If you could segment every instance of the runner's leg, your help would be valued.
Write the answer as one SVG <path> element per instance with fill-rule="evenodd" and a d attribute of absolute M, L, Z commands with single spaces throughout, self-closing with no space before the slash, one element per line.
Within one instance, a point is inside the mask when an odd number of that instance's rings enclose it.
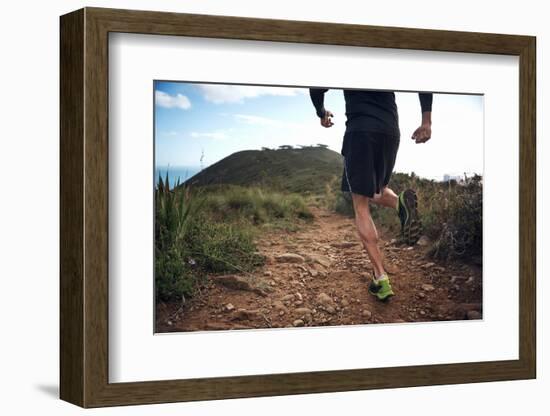
<path fill-rule="evenodd" d="M 383 257 L 378 245 L 378 235 L 377 230 L 370 213 L 369 202 L 369 198 L 359 194 L 352 193 L 353 204 L 354 206 L 356 226 L 361 240 L 370 260 L 377 278 L 386 273 L 383 266 Z"/>
<path fill-rule="evenodd" d="M 398 197 L 393 190 L 386 186 L 380 194 L 374 194 L 374 196 L 371 200 L 372 202 L 382 206 L 390 208 L 397 209 Z"/>

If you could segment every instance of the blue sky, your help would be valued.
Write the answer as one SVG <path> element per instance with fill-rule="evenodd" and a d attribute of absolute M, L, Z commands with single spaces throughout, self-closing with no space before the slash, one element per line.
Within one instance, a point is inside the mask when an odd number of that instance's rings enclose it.
<path fill-rule="evenodd" d="M 307 145 L 323 143 L 339 153 L 345 128 L 345 104 L 342 90 L 330 90 L 325 96 L 325 107 L 335 114 L 335 125 L 328 129 L 321 127 L 310 100 L 307 88 L 271 87 L 216 84 L 198 84 L 157 81 L 155 85 L 155 144 L 156 166 L 207 166 L 237 151 L 265 147 L 275 148 L 281 145 Z M 432 140 L 423 145 L 417 145 L 408 138 L 420 122 L 420 109 L 417 93 L 396 93 L 400 119 L 401 143 L 395 170 L 403 172 L 414 171 L 421 176 L 439 178 L 445 174 L 482 173 L 483 163 L 483 96 L 447 94 L 434 94 Z"/>

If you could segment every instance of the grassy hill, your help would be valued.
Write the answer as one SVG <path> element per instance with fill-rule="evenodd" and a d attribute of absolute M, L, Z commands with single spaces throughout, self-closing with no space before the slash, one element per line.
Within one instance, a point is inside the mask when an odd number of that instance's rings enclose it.
<path fill-rule="evenodd" d="M 307 147 L 298 149 L 258 150 L 249 150 L 234 153 L 205 169 L 188 180 L 185 185 L 200 186 L 222 184 L 230 184 L 244 186 L 257 186 L 266 187 L 280 191 L 294 192 L 302 194 L 317 194 L 325 192 L 326 184 L 341 176 L 342 170 L 342 158 L 340 154 L 324 147 Z"/>

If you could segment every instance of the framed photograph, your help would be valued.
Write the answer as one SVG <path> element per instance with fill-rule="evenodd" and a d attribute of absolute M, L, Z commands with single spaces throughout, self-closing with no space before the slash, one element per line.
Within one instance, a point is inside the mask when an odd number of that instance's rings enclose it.
<path fill-rule="evenodd" d="M 535 37 L 524 36 L 92 8 L 84 8 L 61 17 L 61 139 L 60 398 L 83 407 L 93 407 L 525 379 L 536 378 L 536 312 Z"/>

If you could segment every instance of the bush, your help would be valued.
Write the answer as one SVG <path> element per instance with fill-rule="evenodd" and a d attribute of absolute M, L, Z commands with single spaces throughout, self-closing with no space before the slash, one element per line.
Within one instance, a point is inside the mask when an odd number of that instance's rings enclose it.
<path fill-rule="evenodd" d="M 479 256 L 482 254 L 482 190 L 481 177 L 475 176 L 462 185 L 449 185 L 447 191 L 440 193 L 441 203 L 434 207 L 428 231 L 435 240 L 434 244 L 430 251 L 431 255 L 437 258 L 445 258 Z"/>
<path fill-rule="evenodd" d="M 207 217 L 204 212 L 204 200 L 192 194 L 188 188 L 180 187 L 170 190 L 167 177 L 165 181 L 160 180 L 155 193 L 155 279 L 157 299 L 167 300 L 193 296 L 198 288 L 205 283 L 207 273 L 217 273 L 243 271 L 249 271 L 263 263 L 263 257 L 257 254 L 253 239 L 253 234 L 249 228 L 241 227 L 237 224 L 218 223 Z"/>
<path fill-rule="evenodd" d="M 407 188 L 413 188 L 417 192 L 419 211 L 422 220 L 424 232 L 434 242 L 429 254 L 436 258 L 446 259 L 462 257 L 477 256 L 482 255 L 482 178 L 476 175 L 459 183 L 455 181 L 444 183 L 420 178 L 413 174 L 396 173 L 392 177 L 389 187 L 398 193 Z M 377 225 L 381 225 L 391 232 L 397 234 L 400 230 L 400 222 L 394 210 L 371 204 L 372 217 Z M 354 216 L 352 198 L 341 192 L 334 183 L 327 193 L 333 193 L 326 198 L 332 206 L 333 210 L 343 215 Z"/>
<path fill-rule="evenodd" d="M 236 223 L 241 222 L 248 222 L 254 225 L 260 225 L 279 222 L 292 221 L 299 219 L 309 220 L 313 218 L 305 200 L 300 195 L 271 191 L 256 187 L 251 188 L 234 185 L 219 186 L 218 185 L 202 187 L 197 191 L 204 197 L 204 211 L 219 221 Z"/>
<path fill-rule="evenodd" d="M 167 177 L 164 181 L 160 178 L 155 194 L 155 273 L 156 295 L 158 300 L 170 300 L 179 299 L 183 296 L 191 297 L 205 284 L 208 273 L 250 272 L 264 263 L 264 257 L 257 253 L 254 239 L 259 231 L 258 225 L 273 226 L 280 226 L 290 230 L 298 219 L 308 220 L 313 217 L 304 200 L 298 195 L 274 193 L 257 188 L 247 188 L 236 186 L 223 186 L 203 187 L 191 190 L 178 184 L 171 191 Z"/>
<path fill-rule="evenodd" d="M 352 198 L 350 193 L 339 192 L 336 196 L 334 204 L 334 208 L 335 212 L 336 212 L 349 217 L 354 217 L 354 210 Z"/>

